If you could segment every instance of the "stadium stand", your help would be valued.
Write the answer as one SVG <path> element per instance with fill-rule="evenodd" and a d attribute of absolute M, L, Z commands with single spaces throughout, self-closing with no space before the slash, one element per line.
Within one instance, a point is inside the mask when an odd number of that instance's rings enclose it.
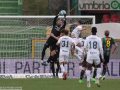
<path fill-rule="evenodd" d="M 119 24 L 120 22 L 120 14 L 119 16 Z"/>
<path fill-rule="evenodd" d="M 0 0 L 0 15 L 22 15 L 22 0 Z"/>
<path fill-rule="evenodd" d="M 117 16 L 118 15 L 114 14 L 112 15 L 111 16 L 111 22 L 113 22 L 117 23 Z"/>
<path fill-rule="evenodd" d="M 5 32 L 7 33 L 3 32 L 5 33 L 2 32 L 7 30 L 7 28 L 2 29 L 4 28 L 1 27 L 5 27 L 12 26 L 10 27 L 14 26 L 12 27 L 16 26 L 20 26 L 21 24 L 20 25 L 20 20 L 18 21 L 17 19 L 17 21 L 13 19 L 0 19 L 0 44 L 1 42 L 0 49 L 0 58 L 15 58 L 20 57 L 24 58 L 27 54 L 26 55 L 26 51 L 28 52 L 27 48 L 28 44 L 28 42 L 24 40 L 25 41 L 23 41 L 23 37 L 22 39 L 21 36 L 23 34 L 17 33 L 18 34 L 10 33 L 12 34 Z M 0 15 L 22 15 L 22 0 L 0 0 Z M 24 39 L 28 36 L 28 38 L 31 34 L 30 35 L 24 34 Z M 21 48 L 24 49 L 25 52 L 21 51 Z M 22 42 L 24 42 L 20 45 L 19 43 L 20 43 Z M 15 31 L 16 31 L 16 29 L 12 30 Z M 9 46 L 8 44 L 9 42 Z M 32 29 L 31 30 L 32 32 Z"/>
<path fill-rule="evenodd" d="M 105 14 L 104 16 L 103 14 L 103 23 L 109 23 L 109 15 Z"/>

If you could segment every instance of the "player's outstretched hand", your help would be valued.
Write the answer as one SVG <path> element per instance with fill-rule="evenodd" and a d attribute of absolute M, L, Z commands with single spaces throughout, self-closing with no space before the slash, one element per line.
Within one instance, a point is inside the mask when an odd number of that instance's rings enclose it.
<path fill-rule="evenodd" d="M 103 57 L 102 61 L 104 64 L 105 61 Z"/>
<path fill-rule="evenodd" d="M 86 27 L 84 27 L 83 30 L 86 30 Z"/>
<path fill-rule="evenodd" d="M 112 55 L 114 55 L 114 51 L 113 50 Z"/>

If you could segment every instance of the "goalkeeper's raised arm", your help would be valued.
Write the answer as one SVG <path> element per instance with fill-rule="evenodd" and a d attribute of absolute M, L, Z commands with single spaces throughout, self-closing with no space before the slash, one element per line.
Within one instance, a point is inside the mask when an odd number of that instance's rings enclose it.
<path fill-rule="evenodd" d="M 57 25 L 56 24 L 57 19 L 60 14 L 57 14 L 53 21 L 53 26 Z"/>

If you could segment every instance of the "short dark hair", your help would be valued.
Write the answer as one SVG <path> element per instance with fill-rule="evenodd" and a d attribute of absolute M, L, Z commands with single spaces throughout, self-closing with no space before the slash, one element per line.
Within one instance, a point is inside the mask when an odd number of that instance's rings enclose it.
<path fill-rule="evenodd" d="M 109 30 L 106 30 L 105 32 L 105 36 L 109 36 L 109 32 L 110 34 Z"/>
<path fill-rule="evenodd" d="M 68 30 L 64 30 L 65 35 L 68 35 L 69 31 Z"/>
<path fill-rule="evenodd" d="M 63 30 L 62 28 L 60 32 L 63 33 L 64 33 L 65 29 L 63 27 Z"/>
<path fill-rule="evenodd" d="M 81 20 L 78 20 L 79 24 L 83 23 L 81 21 Z"/>
<path fill-rule="evenodd" d="M 92 28 L 91 32 L 94 33 L 98 32 L 97 31 L 97 28 L 96 27 L 92 27 Z"/>

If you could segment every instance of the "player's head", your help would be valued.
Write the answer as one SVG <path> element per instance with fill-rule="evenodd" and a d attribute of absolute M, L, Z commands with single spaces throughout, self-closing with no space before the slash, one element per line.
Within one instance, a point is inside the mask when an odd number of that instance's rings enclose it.
<path fill-rule="evenodd" d="M 62 29 L 60 34 L 60 38 L 61 37 L 65 35 L 64 31 L 66 30 L 64 29 Z"/>
<path fill-rule="evenodd" d="M 105 34 L 106 37 L 108 37 L 110 32 L 108 31 L 110 30 L 105 30 L 104 34 Z"/>
<path fill-rule="evenodd" d="M 63 24 L 62 20 L 59 20 L 57 24 L 58 28 L 59 27 Z"/>
<path fill-rule="evenodd" d="M 68 30 L 64 30 L 64 33 L 67 37 L 69 33 L 69 31 Z"/>
<path fill-rule="evenodd" d="M 77 23 L 77 27 L 78 26 L 81 24 L 81 20 L 80 19 Z"/>
<path fill-rule="evenodd" d="M 92 27 L 92 32 L 91 30 L 92 34 L 92 35 L 96 35 L 97 31 L 97 28 L 96 27 Z"/>

